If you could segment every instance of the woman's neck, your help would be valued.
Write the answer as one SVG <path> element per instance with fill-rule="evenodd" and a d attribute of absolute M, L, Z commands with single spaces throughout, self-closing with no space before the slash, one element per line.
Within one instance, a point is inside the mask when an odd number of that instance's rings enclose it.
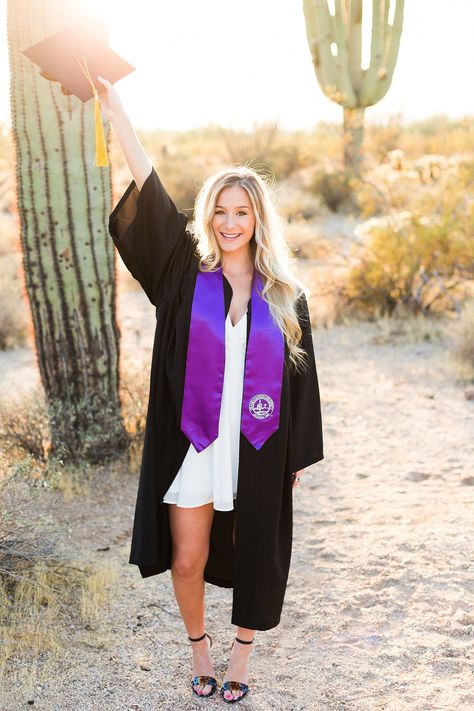
<path fill-rule="evenodd" d="M 254 270 L 254 262 L 250 251 L 249 249 L 244 252 L 226 253 L 221 252 L 221 263 L 223 272 L 231 276 L 242 276 L 246 274 L 252 274 Z"/>

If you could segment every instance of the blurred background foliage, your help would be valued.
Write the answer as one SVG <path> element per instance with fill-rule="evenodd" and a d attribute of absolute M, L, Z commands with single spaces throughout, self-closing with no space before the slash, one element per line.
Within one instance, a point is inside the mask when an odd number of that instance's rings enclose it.
<path fill-rule="evenodd" d="M 140 132 L 140 137 L 178 208 L 187 214 L 192 228 L 194 198 L 205 177 L 224 165 L 246 163 L 259 171 L 273 185 L 281 212 L 287 223 L 287 238 L 299 262 L 302 277 L 310 289 L 314 326 L 329 325 L 354 316 L 371 319 L 394 311 L 399 304 L 414 314 L 457 315 L 472 294 L 474 263 L 473 238 L 474 120 L 450 120 L 443 116 L 404 125 L 396 115 L 383 124 L 368 125 L 364 134 L 364 174 L 358 179 L 344 168 L 341 152 L 342 127 L 337 124 L 320 123 L 311 131 L 284 132 L 275 122 L 255 124 L 253 131 L 245 132 L 211 126 L 184 132 L 159 131 Z M 0 133 L 0 255 L 2 271 L 1 291 L 0 348 L 7 349 L 31 343 L 31 330 L 24 292 L 18 236 L 18 219 L 15 207 L 11 141 L 5 128 Z M 114 200 L 118 199 L 131 179 L 118 145 L 112 139 L 111 158 L 114 168 Z M 129 288 L 140 288 L 130 276 Z"/>

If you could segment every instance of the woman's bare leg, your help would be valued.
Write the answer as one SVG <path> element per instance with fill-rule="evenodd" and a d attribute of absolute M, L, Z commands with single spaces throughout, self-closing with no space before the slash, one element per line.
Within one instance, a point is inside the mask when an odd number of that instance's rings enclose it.
<path fill-rule="evenodd" d="M 201 506 L 190 508 L 179 507 L 174 504 L 169 504 L 169 520 L 173 545 L 171 575 L 176 598 L 188 635 L 192 637 L 200 637 L 205 630 L 204 615 L 204 569 L 208 558 L 210 534 L 214 513 L 213 502 Z M 193 651 L 193 675 L 204 675 L 215 676 L 210 656 L 208 639 L 206 636 L 202 641 L 191 643 Z M 210 685 L 193 687 L 207 694 L 211 689 Z"/>
<path fill-rule="evenodd" d="M 234 642 L 232 648 L 227 671 L 226 676 L 224 681 L 230 680 L 239 681 L 248 684 L 249 674 L 249 657 L 254 644 L 242 644 L 238 642 Z M 254 639 L 255 630 L 237 626 L 235 636 L 245 641 Z M 242 696 L 243 692 L 236 690 L 224 692 L 225 698 L 230 699 Z"/>
<path fill-rule="evenodd" d="M 249 675 L 249 656 L 254 644 L 242 644 L 236 642 L 233 644 L 225 681 L 229 680 L 240 681 L 247 684 Z M 237 627 L 235 636 L 245 641 L 252 640 L 255 634 L 255 631 L 247 628 Z M 225 698 L 230 699 L 242 696 L 243 692 L 235 690 L 224 692 Z M 234 517 L 233 536 L 233 543 L 235 547 L 235 519 Z"/>

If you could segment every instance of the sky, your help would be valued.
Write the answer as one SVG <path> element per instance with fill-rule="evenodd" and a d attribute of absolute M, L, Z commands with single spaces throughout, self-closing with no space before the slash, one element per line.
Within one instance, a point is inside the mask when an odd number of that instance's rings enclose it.
<path fill-rule="evenodd" d="M 244 130 L 264 121 L 278 120 L 280 127 L 290 129 L 310 129 L 320 121 L 341 121 L 342 109 L 323 95 L 316 80 L 307 41 L 302 0 L 94 0 L 93 5 L 109 22 L 111 47 L 136 67 L 136 71 L 116 84 L 126 111 L 137 128 L 181 130 L 213 124 Z M 365 113 L 368 121 L 385 122 L 398 114 L 407 122 L 442 112 L 453 118 L 474 115 L 474 43 L 471 38 L 474 25 L 474 0 L 405 0 L 405 17 L 398 61 L 391 87 L 386 97 Z M 8 53 L 6 39 L 6 0 L 0 0 L 0 122 L 9 124 Z M 370 23 L 364 21 L 364 56 L 368 55 Z M 365 9 L 370 16 L 370 2 L 364 0 Z"/>

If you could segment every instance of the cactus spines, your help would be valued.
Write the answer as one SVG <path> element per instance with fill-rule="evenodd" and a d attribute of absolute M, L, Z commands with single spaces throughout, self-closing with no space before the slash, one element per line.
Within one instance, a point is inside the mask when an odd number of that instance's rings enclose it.
<path fill-rule="evenodd" d="M 40 75 L 40 69 L 22 54 L 22 50 L 61 29 L 78 18 L 80 4 L 66 0 L 8 0 L 8 41 L 11 76 L 10 84 L 12 125 L 16 154 L 16 184 L 25 285 L 31 311 L 38 367 L 49 407 L 53 452 L 65 458 L 82 458 L 99 461 L 125 445 L 126 438 L 119 407 L 119 333 L 115 312 L 116 297 L 115 256 L 107 228 L 112 198 L 110 169 L 94 167 L 95 140 L 94 111 L 75 97 L 62 95 L 59 83 L 50 81 Z"/>
<path fill-rule="evenodd" d="M 361 150 L 365 108 L 379 102 L 389 90 L 397 60 L 403 23 L 404 0 L 391 0 L 394 5 L 393 21 L 390 25 L 390 0 L 372 0 L 372 25 L 370 63 L 367 69 L 362 68 L 362 0 L 334 0 L 334 15 L 330 14 L 327 0 L 303 0 L 303 4 L 308 42 L 318 83 L 326 96 L 343 107 L 344 115 L 344 154 L 346 167 L 356 173 L 360 171 Z"/>

